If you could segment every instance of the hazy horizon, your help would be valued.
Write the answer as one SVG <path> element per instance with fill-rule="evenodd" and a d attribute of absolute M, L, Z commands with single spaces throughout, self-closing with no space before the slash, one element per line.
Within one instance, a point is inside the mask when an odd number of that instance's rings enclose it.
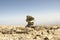
<path fill-rule="evenodd" d="M 27 22 L 25 20 L 27 15 L 30 15 L 34 17 L 35 19 L 35 24 L 38 24 L 36 25 L 41 24 L 59 24 L 60 26 L 60 0 L 0 0 L 0 25 L 5 24 L 9 25 L 12 24 L 18 25 L 16 24 L 22 25 L 26 25 Z"/>

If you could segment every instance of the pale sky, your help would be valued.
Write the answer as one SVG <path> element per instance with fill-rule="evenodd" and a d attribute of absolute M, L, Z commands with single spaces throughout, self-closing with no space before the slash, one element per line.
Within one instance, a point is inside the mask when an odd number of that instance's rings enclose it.
<path fill-rule="evenodd" d="M 18 25 L 16 24 L 22 25 L 26 25 L 26 21 L 25 20 L 27 15 L 30 15 L 34 17 L 35 19 L 35 24 L 60 24 L 60 0 L 0 0 L 0 24 L 14 24 Z"/>

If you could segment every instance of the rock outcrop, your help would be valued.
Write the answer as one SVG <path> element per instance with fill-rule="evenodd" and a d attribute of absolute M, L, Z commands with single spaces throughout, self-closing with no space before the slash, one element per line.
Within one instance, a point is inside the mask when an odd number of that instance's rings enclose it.
<path fill-rule="evenodd" d="M 14 26 L 13 27 L 11 26 L 7 26 L 3 27 L 5 26 L 0 26 L 0 40 L 60 40 L 60 26 L 55 26 L 57 27 L 53 26 L 48 26 L 50 27 L 44 26 L 37 26 L 35 29 L 30 27 L 20 27 L 16 26 L 18 27 Z"/>
<path fill-rule="evenodd" d="M 30 27 L 34 25 L 34 17 L 30 16 L 28 16 L 26 17 L 26 21 L 28 24 L 27 23 L 26 27 Z"/>

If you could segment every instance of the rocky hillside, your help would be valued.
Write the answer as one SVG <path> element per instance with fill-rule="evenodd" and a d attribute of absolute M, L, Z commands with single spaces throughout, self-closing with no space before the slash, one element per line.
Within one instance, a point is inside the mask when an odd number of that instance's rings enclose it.
<path fill-rule="evenodd" d="M 26 27 L 14 26 L 0 26 L 0 40 L 60 40 L 60 26 L 40 26 L 30 27 Z"/>

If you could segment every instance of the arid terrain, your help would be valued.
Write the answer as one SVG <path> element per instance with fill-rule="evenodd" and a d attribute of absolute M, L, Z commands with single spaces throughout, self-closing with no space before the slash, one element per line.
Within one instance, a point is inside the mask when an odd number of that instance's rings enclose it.
<path fill-rule="evenodd" d="M 60 40 L 60 26 L 56 25 L 44 26 L 36 26 L 32 28 L 30 27 L 24 27 L 11 25 L 8 26 L 4 25 L 0 25 L 0 40 Z"/>

